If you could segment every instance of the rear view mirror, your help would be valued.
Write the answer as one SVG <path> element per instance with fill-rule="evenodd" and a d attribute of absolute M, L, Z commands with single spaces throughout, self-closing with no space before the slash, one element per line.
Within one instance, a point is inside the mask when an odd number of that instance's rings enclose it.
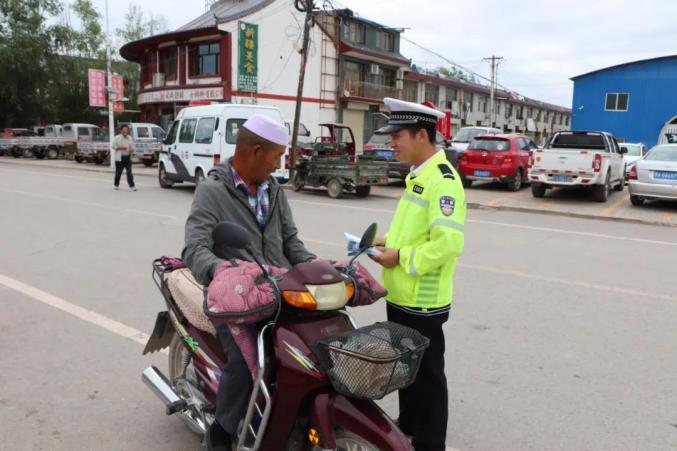
<path fill-rule="evenodd" d="M 377 229 L 377 223 L 372 223 L 367 229 L 364 233 L 359 244 L 359 248 L 362 250 L 371 247 L 376 237 Z"/>
<path fill-rule="evenodd" d="M 245 249 L 248 247 L 252 237 L 250 235 L 248 231 L 238 224 L 231 222 L 221 222 L 216 226 L 212 232 L 212 236 L 215 246 L 225 246 L 236 249 Z"/>

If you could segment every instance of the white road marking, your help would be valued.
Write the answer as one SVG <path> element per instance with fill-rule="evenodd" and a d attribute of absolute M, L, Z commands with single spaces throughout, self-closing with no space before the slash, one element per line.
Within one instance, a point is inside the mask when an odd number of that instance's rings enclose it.
<path fill-rule="evenodd" d="M 74 304 L 56 296 L 14 279 L 0 274 L 0 284 L 6 287 L 29 297 L 44 304 L 55 308 L 126 339 L 142 345 L 145 345 L 148 340 L 149 335 L 124 324 L 97 313 Z"/>
<path fill-rule="evenodd" d="M 8 169 L 4 168 L 0 168 L 0 172 L 35 175 L 53 177 L 97 182 L 111 184 L 110 176 L 114 174 L 104 173 L 98 173 L 106 176 L 106 178 L 98 178 L 77 176 L 71 175 L 57 174 L 49 172 L 18 170 Z M 141 187 L 156 187 L 159 185 L 152 184 L 136 183 L 135 181 L 135 185 Z"/>
<path fill-rule="evenodd" d="M 78 205 L 119 212 L 136 214 L 174 220 L 178 218 L 176 216 L 157 213 L 142 210 L 130 209 L 114 207 L 98 203 L 82 201 L 55 196 L 35 193 L 25 191 L 4 189 L 0 188 L 0 192 L 23 195 L 36 198 L 59 201 Z"/>
<path fill-rule="evenodd" d="M 677 246 L 677 242 L 664 241 L 630 237 L 612 235 L 552 228 L 491 221 L 468 219 L 466 223 L 521 229 L 543 232 L 572 235 L 612 240 L 633 242 L 665 246 Z M 289 199 L 290 203 L 296 203 L 335 208 L 341 208 L 360 211 L 366 211 L 374 213 L 387 213 L 394 214 L 396 210 L 370 208 L 347 205 L 335 204 L 320 202 L 303 201 L 294 199 Z"/>
<path fill-rule="evenodd" d="M 463 263 L 458 263 L 458 267 L 500 274 L 513 276 L 546 282 L 595 290 L 651 299 L 656 299 L 664 301 L 677 302 L 677 297 L 659 293 L 655 293 L 619 287 L 590 283 L 583 281 L 568 279 L 536 274 L 529 272 L 520 271 Z M 345 248 L 345 243 L 341 243 L 319 240 L 301 238 L 303 242 L 341 248 Z"/>

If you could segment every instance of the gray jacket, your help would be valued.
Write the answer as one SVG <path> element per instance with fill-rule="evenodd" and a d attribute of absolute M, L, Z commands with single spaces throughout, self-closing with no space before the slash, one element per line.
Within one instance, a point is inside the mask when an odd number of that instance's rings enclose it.
<path fill-rule="evenodd" d="M 298 237 L 298 232 L 294 222 L 289 204 L 284 191 L 273 177 L 269 178 L 270 207 L 264 229 L 260 227 L 244 193 L 236 189 L 231 172 L 229 160 L 211 170 L 208 178 L 197 187 L 190 213 L 185 226 L 185 246 L 182 252 L 182 258 L 200 283 L 206 285 L 211 282 L 214 271 L 223 260 L 215 255 L 213 251 L 212 231 L 219 222 L 226 221 L 234 222 L 244 227 L 252 236 L 251 249 L 257 258 L 270 265 L 288 268 L 296 264 L 314 259 L 314 255 L 307 251 L 303 243 Z M 227 248 L 218 250 L 220 255 L 245 260 L 252 260 L 247 253 L 238 249 Z"/>

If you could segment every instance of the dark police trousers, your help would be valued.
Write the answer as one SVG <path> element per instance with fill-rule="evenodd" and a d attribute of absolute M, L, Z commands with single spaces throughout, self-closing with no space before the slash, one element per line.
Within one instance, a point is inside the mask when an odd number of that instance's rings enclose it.
<path fill-rule="evenodd" d="M 443 309 L 438 313 L 433 315 L 417 314 L 415 308 L 409 311 L 387 303 L 387 314 L 388 320 L 414 329 L 430 340 L 430 344 L 424 354 L 416 380 L 410 387 L 399 391 L 399 406 L 400 414 L 398 422 L 400 428 L 405 434 L 413 437 L 412 443 L 416 451 L 445 451 L 445 447 L 448 413 L 448 399 L 447 382 L 444 370 L 444 362 L 445 342 L 442 326 L 448 320 L 449 314 L 448 308 Z"/>
<path fill-rule="evenodd" d="M 121 156 L 121 161 L 115 161 L 115 169 L 114 186 L 118 187 L 120 182 L 121 177 L 123 170 L 126 170 L 127 183 L 131 189 L 135 186 L 133 177 L 132 172 L 132 163 L 131 156 Z"/>
<path fill-rule="evenodd" d="M 216 419 L 227 433 L 235 435 L 240 421 L 245 415 L 253 387 L 252 376 L 239 348 L 233 339 L 228 326 L 218 326 L 217 331 L 218 339 L 226 354 L 227 360 L 219 384 L 216 406 Z"/>

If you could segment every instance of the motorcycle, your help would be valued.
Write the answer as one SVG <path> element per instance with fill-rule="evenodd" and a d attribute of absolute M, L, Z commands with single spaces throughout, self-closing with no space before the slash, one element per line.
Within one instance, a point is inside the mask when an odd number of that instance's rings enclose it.
<path fill-rule="evenodd" d="M 256 261 L 276 293 L 277 308 L 274 316 L 260 327 L 257 339 L 257 373 L 245 416 L 230 448 L 237 451 L 278 450 L 300 450 L 321 451 L 336 450 L 369 451 L 383 450 L 402 451 L 413 449 L 408 439 L 389 416 L 373 401 L 413 383 L 428 340 L 415 331 L 386 321 L 359 329 L 345 308 L 355 292 L 356 282 L 349 270 L 358 256 L 370 248 L 376 235 L 376 224 L 372 224 L 361 238 L 358 251 L 345 271 L 337 270 L 329 261 L 317 260 L 296 265 L 281 277 L 271 277 L 260 262 Z M 153 278 L 165 300 L 167 309 L 158 314 L 153 332 L 143 352 L 145 354 L 169 347 L 169 378 L 152 365 L 143 371 L 142 380 L 164 404 L 168 415 L 178 414 L 192 431 L 205 437 L 214 418 L 219 380 L 226 356 L 209 323 L 205 289 L 197 286 L 188 306 L 186 296 L 173 296 L 169 280 L 176 271 L 159 259 L 153 263 Z M 220 223 L 213 231 L 214 249 L 225 247 L 249 250 L 250 237 L 245 229 L 235 223 Z"/>

